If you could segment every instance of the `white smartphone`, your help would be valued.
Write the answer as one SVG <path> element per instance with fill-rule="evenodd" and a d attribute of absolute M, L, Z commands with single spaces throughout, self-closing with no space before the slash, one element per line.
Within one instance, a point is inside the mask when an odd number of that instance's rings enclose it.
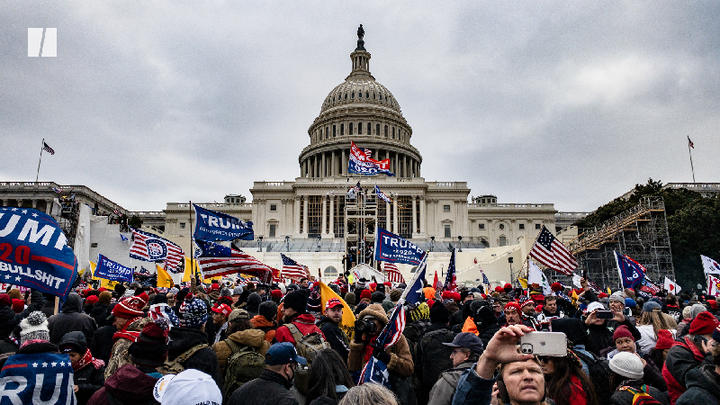
<path fill-rule="evenodd" d="M 520 338 L 520 350 L 522 354 L 532 354 L 538 356 L 561 357 L 566 356 L 567 343 L 567 339 L 565 334 L 561 332 L 529 332 Z"/>

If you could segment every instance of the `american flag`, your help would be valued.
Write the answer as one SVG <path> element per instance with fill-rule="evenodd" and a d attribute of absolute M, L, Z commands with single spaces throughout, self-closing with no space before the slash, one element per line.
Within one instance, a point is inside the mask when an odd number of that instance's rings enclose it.
<path fill-rule="evenodd" d="M 387 275 L 388 281 L 395 283 L 405 283 L 404 277 L 400 272 L 397 266 L 393 263 L 385 262 L 383 268 Z"/>
<path fill-rule="evenodd" d="M 164 261 L 166 269 L 174 273 L 179 273 L 181 270 L 179 266 L 184 259 L 184 253 L 181 247 L 176 244 L 157 235 L 131 228 L 133 240 L 133 243 L 130 248 L 129 256 L 136 259 L 153 262 Z"/>
<path fill-rule="evenodd" d="M 282 273 L 282 277 L 293 280 L 298 280 L 304 277 L 308 277 L 307 267 L 300 264 L 293 260 L 287 256 L 281 253 L 281 256 L 283 264 Z"/>
<path fill-rule="evenodd" d="M 539 262 L 544 265 L 566 275 L 571 276 L 573 271 L 578 265 L 576 260 L 563 244 L 556 238 L 552 234 L 544 225 L 534 244 L 529 254 Z"/>
<path fill-rule="evenodd" d="M 399 341 L 406 324 L 406 315 L 402 303 L 400 303 L 393 308 L 393 312 L 387 324 L 377 337 L 376 342 L 377 345 L 382 345 L 382 349 L 386 349 Z"/>
<path fill-rule="evenodd" d="M 241 273 L 253 275 L 258 277 L 264 282 L 268 283 L 272 281 L 273 275 L 276 270 L 260 261 L 254 257 L 240 250 L 233 249 L 213 242 L 202 241 L 195 239 L 201 254 L 197 258 L 198 263 L 202 269 L 204 278 L 208 278 L 230 274 Z"/>
<path fill-rule="evenodd" d="M 43 150 L 46 151 L 52 155 L 56 154 L 55 153 L 54 149 L 49 146 L 48 144 L 43 141 Z"/>
<path fill-rule="evenodd" d="M 391 198 L 386 194 L 380 190 L 378 186 L 377 185 L 374 187 L 376 195 L 379 199 L 387 203 L 391 203 L 393 202 Z"/>
<path fill-rule="evenodd" d="M 451 256 L 447 271 L 446 280 L 442 290 L 450 291 L 454 291 L 457 289 L 456 278 L 455 249 L 451 252 Z"/>
<path fill-rule="evenodd" d="M 482 275 L 482 284 L 487 285 L 491 284 L 490 283 L 488 278 L 484 272 L 483 272 L 481 268 L 480 271 Z"/>

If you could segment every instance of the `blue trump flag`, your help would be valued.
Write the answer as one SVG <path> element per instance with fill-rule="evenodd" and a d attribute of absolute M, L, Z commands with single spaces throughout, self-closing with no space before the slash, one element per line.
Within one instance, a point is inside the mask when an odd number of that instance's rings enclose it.
<path fill-rule="evenodd" d="M 381 228 L 377 228 L 375 247 L 375 260 L 397 263 L 401 263 L 413 265 L 418 265 L 423 259 L 425 252 L 412 243 L 401 237 Z"/>
<path fill-rule="evenodd" d="M 72 250 L 67 244 L 66 236 L 55 220 L 50 216 L 40 211 L 27 208 L 20 208 L 0 207 L 0 281 L 32 288 L 42 292 L 53 294 L 65 300 L 77 275 L 77 261 Z"/>
<path fill-rule="evenodd" d="M 223 213 L 206 209 L 193 204 L 196 214 L 196 226 L 193 238 L 206 241 L 225 241 L 237 239 L 250 240 L 254 240 L 253 223 L 249 221 L 245 222 L 233 216 Z"/>
<path fill-rule="evenodd" d="M 614 251 L 620 278 L 624 288 L 635 288 L 643 282 L 646 270 L 643 266 L 631 258 L 627 256 L 618 253 Z"/>
<path fill-rule="evenodd" d="M 74 392 L 74 375 L 70 358 L 67 354 L 53 353 L 30 353 L 26 354 L 16 354 L 9 357 L 5 363 L 0 374 L 0 405 L 30 404 L 69 405 L 77 403 Z"/>
<path fill-rule="evenodd" d="M 398 302 L 401 303 L 406 303 L 415 305 L 424 299 L 423 288 L 426 280 L 427 262 L 427 255 L 424 255 L 410 283 L 408 283 L 408 287 L 404 290 L 403 294 Z"/>
<path fill-rule="evenodd" d="M 100 254 L 99 257 L 97 266 L 94 275 L 96 277 L 114 281 L 121 281 L 133 282 L 133 268 L 123 266 L 119 263 L 115 262 Z"/>

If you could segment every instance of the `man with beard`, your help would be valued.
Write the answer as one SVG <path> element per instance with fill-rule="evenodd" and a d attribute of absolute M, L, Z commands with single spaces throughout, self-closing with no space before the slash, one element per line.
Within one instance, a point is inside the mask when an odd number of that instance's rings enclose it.
<path fill-rule="evenodd" d="M 297 329 L 302 336 L 308 335 L 314 332 L 318 332 L 322 334 L 322 332 L 315 324 L 315 317 L 307 312 L 307 305 L 309 290 L 302 289 L 286 295 L 283 308 L 283 326 L 278 327 L 275 337 L 278 342 L 291 342 L 295 347 L 296 341 L 290 328 Z"/>
<path fill-rule="evenodd" d="M 325 336 L 332 349 L 336 351 L 346 363 L 349 351 L 349 341 L 347 336 L 339 327 L 340 322 L 342 321 L 343 313 L 343 303 L 337 298 L 332 298 L 327 301 L 325 308 L 325 315 L 320 319 L 319 323 L 320 329 Z"/>

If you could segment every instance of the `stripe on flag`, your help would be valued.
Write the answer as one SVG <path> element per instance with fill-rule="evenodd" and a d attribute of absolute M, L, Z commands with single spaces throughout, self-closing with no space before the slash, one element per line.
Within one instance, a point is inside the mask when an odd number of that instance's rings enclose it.
<path fill-rule="evenodd" d="M 395 283 L 405 283 L 404 277 L 395 264 L 391 263 L 385 262 L 383 266 L 384 270 L 386 273 L 388 281 Z"/>
<path fill-rule="evenodd" d="M 309 277 L 305 267 L 287 256 L 281 253 L 281 256 L 283 264 L 282 273 L 282 277 L 293 280 L 298 280 L 304 277 Z"/>
<path fill-rule="evenodd" d="M 157 235 L 131 228 L 133 239 L 133 243 L 130 248 L 129 256 L 136 259 L 153 262 L 164 261 L 166 269 L 177 274 L 180 270 L 179 264 L 183 261 L 184 253 L 181 247 L 176 244 Z"/>
<path fill-rule="evenodd" d="M 571 276 L 573 271 L 577 268 L 577 261 L 562 243 L 556 238 L 552 234 L 544 225 L 529 254 L 539 262 L 544 265 L 566 275 Z"/>

